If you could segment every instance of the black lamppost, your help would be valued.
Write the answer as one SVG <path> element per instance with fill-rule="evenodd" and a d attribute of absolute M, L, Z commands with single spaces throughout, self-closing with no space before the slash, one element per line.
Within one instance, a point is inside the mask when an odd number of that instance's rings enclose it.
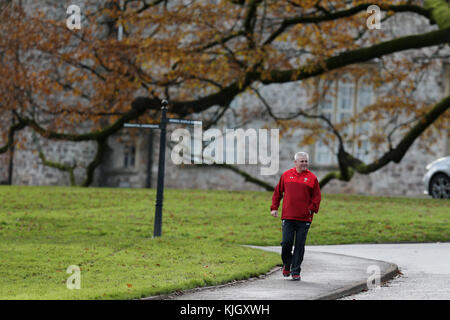
<path fill-rule="evenodd" d="M 161 100 L 161 118 L 160 127 L 161 131 L 160 140 L 159 157 L 158 172 L 157 189 L 155 210 L 154 233 L 154 237 L 160 237 L 162 233 L 162 219 L 163 197 L 164 186 L 165 164 L 166 135 L 167 116 L 166 118 L 168 100 Z"/>

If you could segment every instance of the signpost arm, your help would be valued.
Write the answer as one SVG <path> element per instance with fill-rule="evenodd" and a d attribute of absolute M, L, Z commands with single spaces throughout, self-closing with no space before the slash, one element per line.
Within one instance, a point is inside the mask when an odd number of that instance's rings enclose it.
<path fill-rule="evenodd" d="M 167 116 L 166 115 L 168 102 L 166 100 L 162 100 L 161 105 L 162 105 L 161 112 L 162 110 L 160 128 L 161 129 L 159 159 L 159 164 L 157 184 L 157 191 L 155 211 L 154 232 L 154 237 L 160 237 L 162 233 L 162 219 L 163 197 L 164 185 L 165 163 L 166 135 Z"/>

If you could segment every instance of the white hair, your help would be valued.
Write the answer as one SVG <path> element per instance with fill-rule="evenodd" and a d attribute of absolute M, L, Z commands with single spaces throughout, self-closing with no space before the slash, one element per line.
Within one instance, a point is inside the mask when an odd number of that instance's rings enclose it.
<path fill-rule="evenodd" d="M 294 157 L 294 160 L 296 160 L 301 156 L 307 157 L 306 158 L 308 161 L 309 163 L 309 154 L 306 152 L 297 152 Z"/>

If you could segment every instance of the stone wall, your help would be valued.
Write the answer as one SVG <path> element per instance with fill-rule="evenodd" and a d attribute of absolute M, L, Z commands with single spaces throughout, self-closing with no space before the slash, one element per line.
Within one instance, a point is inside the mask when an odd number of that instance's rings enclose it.
<path fill-rule="evenodd" d="M 443 139 L 425 139 L 425 149 L 418 140 L 399 164 L 392 163 L 370 175 L 356 174 L 350 182 L 331 181 L 322 191 L 328 193 L 347 193 L 379 195 L 412 196 L 416 197 L 423 196 L 422 179 L 426 164 L 449 153 L 448 131 Z M 147 186 L 147 176 L 148 154 L 152 156 L 151 187 L 156 187 L 158 169 L 159 131 L 155 130 L 150 153 L 149 130 L 123 130 L 108 139 L 108 147 L 101 164 L 96 171 L 93 186 L 142 188 Z M 175 165 L 171 159 L 171 150 L 167 148 L 166 159 L 165 186 L 169 188 L 184 188 L 238 190 L 265 190 L 261 187 L 245 181 L 243 177 L 229 170 L 205 165 Z M 14 158 L 13 185 L 70 185 L 69 173 L 43 165 L 29 129 L 25 129 L 16 135 L 21 146 L 16 147 Z M 310 168 L 320 179 L 336 167 L 323 167 L 314 163 L 314 146 L 299 145 L 304 133 L 300 127 L 280 138 L 279 168 L 277 173 L 269 176 L 260 175 L 261 165 L 239 165 L 239 169 L 244 170 L 255 177 L 275 186 L 283 172 L 293 167 L 293 155 L 300 150 L 310 152 Z M 222 130 L 229 128 L 277 129 L 278 125 L 270 119 L 264 106 L 253 94 L 244 93 L 235 98 L 231 106 L 235 113 L 229 111 L 217 127 Z M 38 137 L 38 142 L 48 160 L 66 164 L 77 163 L 76 176 L 76 183 L 80 184 L 85 179 L 87 166 L 95 156 L 97 145 L 93 142 L 73 143 L 69 142 L 51 141 Z M 308 107 L 309 87 L 296 82 L 258 87 L 260 91 L 278 116 L 288 116 L 303 108 Z M 436 65 L 422 81 L 414 96 L 430 103 L 440 100 L 445 93 L 450 93 L 450 68 Z M 401 14 L 386 27 L 392 32 L 409 34 L 413 30 L 424 32 L 428 30 L 428 23 L 421 18 L 405 25 Z M 124 167 L 124 146 L 131 143 L 135 145 L 135 166 Z M 0 182 L 7 181 L 9 154 L 0 154 Z M 246 121 L 240 122 L 234 115 L 242 115 L 242 107 L 246 107 L 249 114 Z M 69 2 L 65 1 L 61 5 L 58 13 L 63 19 L 66 15 L 64 9 Z M 31 9 L 38 3 L 26 0 Z M 170 141 L 170 134 L 174 127 L 170 126 L 167 137 Z"/>
<path fill-rule="evenodd" d="M 329 193 L 346 193 L 370 195 L 397 196 L 426 197 L 423 193 L 424 187 L 422 179 L 425 173 L 425 166 L 430 162 L 442 156 L 442 144 L 438 144 L 433 147 L 434 153 L 427 153 L 417 147 L 416 142 L 411 149 L 406 153 L 403 160 L 397 164 L 392 162 L 381 169 L 369 175 L 363 175 L 356 173 L 350 182 L 342 182 L 335 179 L 326 185 L 323 191 Z M 324 176 L 328 172 L 320 169 L 315 171 L 319 178 Z"/>
<path fill-rule="evenodd" d="M 322 189 L 323 193 L 345 193 L 371 195 L 423 197 L 423 184 L 422 180 L 426 164 L 444 155 L 444 143 L 442 139 L 441 142 L 432 146 L 433 152 L 426 152 L 418 147 L 418 142 L 408 151 L 400 163 L 391 163 L 379 170 L 369 175 L 363 175 L 356 173 L 350 182 L 345 182 L 333 180 Z M 228 169 L 220 169 L 211 166 L 187 165 L 174 166 L 170 159 L 170 151 L 166 155 L 166 187 L 171 188 L 223 189 L 228 190 L 265 190 L 264 188 L 252 183 L 246 182 L 242 176 Z M 260 165 L 241 165 L 237 167 L 257 178 L 275 186 L 281 174 L 294 166 L 292 156 L 299 151 L 306 151 L 311 153 L 308 147 L 298 147 L 286 141 L 280 141 L 284 148 L 280 152 L 280 164 L 277 174 L 269 176 L 260 176 Z M 335 171 L 339 168 L 324 168 L 311 163 L 310 170 L 316 174 L 319 180 L 325 176 L 331 170 Z M 158 170 L 154 166 L 154 171 Z"/>
<path fill-rule="evenodd" d="M 72 164 L 75 160 L 77 166 L 74 171 L 76 184 L 81 184 L 86 176 L 86 168 L 90 161 L 95 157 L 96 149 L 96 145 L 91 142 L 81 142 L 77 143 L 62 141 L 49 141 L 40 137 L 36 136 L 37 141 L 33 141 L 33 135 L 30 129 L 25 129 L 16 134 L 15 138 L 18 143 L 15 149 L 14 154 L 13 176 L 12 183 L 16 185 L 62 185 L 66 186 L 70 185 L 69 173 L 60 170 L 55 168 L 43 165 L 43 160 L 39 157 L 38 144 L 47 160 L 63 164 Z M 7 167 L 1 169 L 3 175 L 7 174 Z"/>
<path fill-rule="evenodd" d="M 8 177 L 9 159 L 9 152 L 7 152 L 3 154 L 0 154 L 0 184 L 6 184 L 8 181 Z"/>

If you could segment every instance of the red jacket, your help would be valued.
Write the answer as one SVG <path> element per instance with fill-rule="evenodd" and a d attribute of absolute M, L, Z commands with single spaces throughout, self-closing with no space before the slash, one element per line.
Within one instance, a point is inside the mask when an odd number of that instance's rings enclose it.
<path fill-rule="evenodd" d="M 313 214 L 318 212 L 321 199 L 321 194 L 319 184 L 317 178 L 312 172 L 308 170 L 298 173 L 295 167 L 283 173 L 278 184 L 277 185 L 273 194 L 272 201 L 271 210 L 278 210 L 282 197 L 283 201 L 281 220 L 288 219 L 312 222 Z M 308 211 L 311 210 L 311 215 Z"/>

